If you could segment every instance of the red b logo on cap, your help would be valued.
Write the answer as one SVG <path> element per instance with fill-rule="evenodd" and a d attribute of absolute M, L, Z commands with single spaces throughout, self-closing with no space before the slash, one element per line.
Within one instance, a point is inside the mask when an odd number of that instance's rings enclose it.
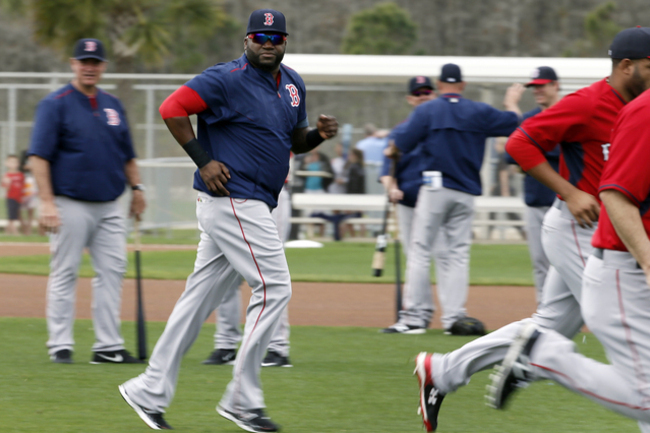
<path fill-rule="evenodd" d="M 264 25 L 267 26 L 272 26 L 274 21 L 274 17 L 272 13 L 266 13 L 264 14 L 265 20 Z"/>
<path fill-rule="evenodd" d="M 84 51 L 94 52 L 97 48 L 97 45 L 95 41 L 85 41 L 85 44 Z"/>

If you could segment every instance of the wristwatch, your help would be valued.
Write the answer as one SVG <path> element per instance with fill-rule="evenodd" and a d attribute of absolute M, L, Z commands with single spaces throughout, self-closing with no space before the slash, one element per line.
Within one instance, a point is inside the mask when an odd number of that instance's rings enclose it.
<path fill-rule="evenodd" d="M 144 192 L 145 190 L 145 188 L 143 184 L 138 184 L 131 186 L 131 188 L 134 191 L 138 190 Z"/>

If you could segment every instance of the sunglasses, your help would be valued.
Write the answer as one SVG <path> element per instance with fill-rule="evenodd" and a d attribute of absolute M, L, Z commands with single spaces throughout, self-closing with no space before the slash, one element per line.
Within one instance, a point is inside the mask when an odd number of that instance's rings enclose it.
<path fill-rule="evenodd" d="M 258 44 L 263 45 L 268 41 L 270 41 L 272 45 L 276 46 L 282 44 L 287 39 L 285 35 L 277 34 L 273 34 L 255 33 L 253 34 L 248 34 L 247 37 L 253 41 Z"/>
<path fill-rule="evenodd" d="M 422 90 L 417 90 L 411 93 L 412 96 L 418 97 L 422 95 L 427 95 L 427 96 L 433 93 L 433 90 L 429 89 L 420 89 Z"/>

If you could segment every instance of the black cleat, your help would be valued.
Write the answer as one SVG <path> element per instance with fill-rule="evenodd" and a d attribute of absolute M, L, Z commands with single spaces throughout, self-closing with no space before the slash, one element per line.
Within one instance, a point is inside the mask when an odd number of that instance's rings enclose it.
<path fill-rule="evenodd" d="M 119 385 L 118 388 L 120 393 L 125 401 L 151 429 L 160 430 L 167 429 L 169 430 L 173 429 L 164 419 L 162 413 L 149 410 L 132 401 L 127 394 L 123 385 Z"/>
<path fill-rule="evenodd" d="M 391 326 L 380 330 L 381 333 L 396 334 L 394 333 L 405 334 L 412 334 L 410 335 L 419 334 L 423 334 L 427 331 L 425 327 L 421 327 L 410 325 L 403 324 L 398 322 Z"/>
<path fill-rule="evenodd" d="M 69 364 L 73 364 L 72 355 L 72 351 L 68 349 L 62 349 L 50 356 L 51 361 L 55 363 Z"/>
<path fill-rule="evenodd" d="M 209 356 L 206 360 L 202 361 L 202 364 L 211 365 L 234 365 L 236 356 L 236 349 L 215 349 Z"/>
<path fill-rule="evenodd" d="M 431 366 L 431 359 L 432 355 L 422 351 L 416 358 L 416 367 L 414 373 L 418 378 L 420 393 L 420 402 L 418 412 L 422 417 L 427 432 L 432 432 L 436 431 L 438 423 L 438 414 L 445 395 L 436 388 L 433 382 Z"/>
<path fill-rule="evenodd" d="M 242 429 L 251 432 L 259 433 L 270 432 L 276 432 L 280 430 L 280 427 L 272 422 L 270 418 L 267 416 L 262 408 L 243 411 L 237 413 L 229 411 L 218 405 L 216 409 L 221 416 L 233 422 Z"/>
<path fill-rule="evenodd" d="M 146 362 L 134 357 L 126 350 L 123 349 L 118 351 L 108 351 L 94 352 L 92 360 L 89 362 L 92 364 L 102 364 L 106 363 L 123 364 L 142 364 Z"/>
<path fill-rule="evenodd" d="M 264 367 L 293 367 L 288 357 L 283 356 L 276 352 L 269 350 L 266 356 L 263 360 L 261 366 Z"/>
<path fill-rule="evenodd" d="M 512 393 L 518 389 L 527 387 L 534 379 L 529 357 L 534 345 L 541 333 L 538 328 L 534 323 L 527 323 L 522 326 L 519 333 L 510 347 L 501 365 L 496 365 L 493 372 L 490 376 L 491 384 L 487 386 L 486 403 L 487 405 L 496 409 L 503 409 L 508 399 Z"/>

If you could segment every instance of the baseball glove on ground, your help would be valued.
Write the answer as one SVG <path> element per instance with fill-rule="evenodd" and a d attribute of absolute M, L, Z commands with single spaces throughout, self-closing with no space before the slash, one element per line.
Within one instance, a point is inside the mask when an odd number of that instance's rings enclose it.
<path fill-rule="evenodd" d="M 483 323 L 477 319 L 469 317 L 466 317 L 459 319 L 455 322 L 452 325 L 448 330 L 452 335 L 463 336 L 482 336 L 486 334 L 485 328 Z"/>

